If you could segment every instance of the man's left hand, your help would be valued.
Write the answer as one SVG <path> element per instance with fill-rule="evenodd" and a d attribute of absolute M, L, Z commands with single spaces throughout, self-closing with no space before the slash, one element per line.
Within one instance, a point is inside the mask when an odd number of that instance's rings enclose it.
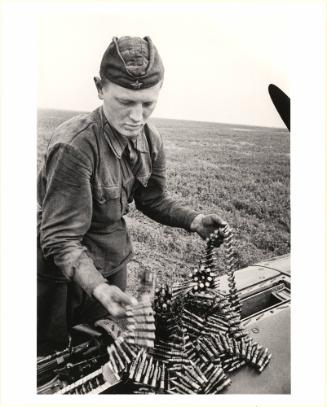
<path fill-rule="evenodd" d="M 211 214 L 207 215 L 199 214 L 194 219 L 191 224 L 190 229 L 192 232 L 196 232 L 197 233 L 204 239 L 208 238 L 216 229 L 225 227 L 228 223 L 222 219 L 222 218 L 215 214 Z"/>

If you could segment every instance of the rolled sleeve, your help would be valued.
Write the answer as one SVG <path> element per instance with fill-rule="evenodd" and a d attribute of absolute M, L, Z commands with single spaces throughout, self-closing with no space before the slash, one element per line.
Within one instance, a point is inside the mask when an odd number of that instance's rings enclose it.
<path fill-rule="evenodd" d="M 160 223 L 170 226 L 183 228 L 188 231 L 190 231 L 190 226 L 193 220 L 198 214 L 197 212 L 185 207 L 175 200 L 169 197 L 166 190 L 166 163 L 165 152 L 162 143 L 161 145 L 158 154 L 153 163 L 152 168 L 152 173 L 149 179 L 147 186 L 139 185 L 134 194 L 135 203 L 137 208 L 150 218 Z"/>
<path fill-rule="evenodd" d="M 84 235 L 90 227 L 92 216 L 92 193 L 90 179 L 92 173 L 91 164 L 88 158 L 71 145 L 59 143 L 50 149 L 44 169 L 46 182 L 42 201 L 40 204 L 42 208 L 42 216 L 40 228 L 40 242 L 45 259 L 52 256 L 55 264 L 69 280 L 74 280 L 90 295 L 98 284 L 107 281 L 95 267 L 91 258 L 87 255 L 86 248 L 82 243 Z"/>

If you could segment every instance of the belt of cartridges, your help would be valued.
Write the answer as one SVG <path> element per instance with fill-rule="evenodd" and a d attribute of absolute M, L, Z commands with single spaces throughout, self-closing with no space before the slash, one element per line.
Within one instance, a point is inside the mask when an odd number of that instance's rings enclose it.
<path fill-rule="evenodd" d="M 153 303 L 154 312 L 148 300 L 140 303 L 137 308 L 128 310 L 127 321 L 127 330 L 108 347 L 109 360 L 100 382 L 99 371 L 91 377 L 73 385 L 60 393 L 97 393 L 106 383 L 111 385 L 119 380 L 132 381 L 136 387 L 135 393 L 202 394 L 218 394 L 231 384 L 229 373 L 236 371 L 245 365 L 250 365 L 260 374 L 272 359 L 269 350 L 254 342 L 242 327 L 240 302 L 238 297 L 234 272 L 236 267 L 232 230 L 227 226 L 212 233 L 206 242 L 206 246 L 197 267 L 190 273 L 186 281 L 156 288 Z M 228 280 L 229 292 L 226 296 L 219 291 L 219 274 L 214 253 L 224 242 L 226 261 L 226 272 Z M 90 387 L 85 383 L 94 383 Z M 98 389 L 93 386 L 98 382 Z"/>

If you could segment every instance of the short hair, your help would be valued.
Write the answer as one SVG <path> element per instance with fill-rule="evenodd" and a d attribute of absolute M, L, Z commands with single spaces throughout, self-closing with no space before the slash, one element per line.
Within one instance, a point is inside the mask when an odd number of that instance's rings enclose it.
<path fill-rule="evenodd" d="M 111 82 L 110 80 L 105 77 L 100 75 L 101 82 L 101 86 L 104 87 L 108 87 Z"/>

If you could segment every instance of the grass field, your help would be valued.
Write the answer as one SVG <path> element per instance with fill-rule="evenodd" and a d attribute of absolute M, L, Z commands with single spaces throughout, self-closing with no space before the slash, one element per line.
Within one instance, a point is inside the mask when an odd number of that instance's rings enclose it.
<path fill-rule="evenodd" d="M 168 163 L 168 189 L 171 195 L 185 205 L 205 213 L 218 213 L 234 228 L 236 252 L 239 268 L 279 255 L 290 252 L 290 143 L 288 130 L 280 129 L 238 125 L 162 119 L 152 119 L 164 138 Z M 160 225 L 147 218 L 132 207 L 127 219 L 134 244 L 135 256 L 129 267 L 129 291 L 133 292 L 139 267 L 146 267 L 157 271 L 158 284 L 168 279 L 180 279 L 196 263 L 204 244 L 200 237 L 188 233 L 181 230 Z M 73 116 L 76 112 L 49 110 L 38 110 L 38 167 L 40 166 L 47 142 L 54 128 L 62 122 Z M 223 248 L 218 262 L 220 269 L 224 273 Z"/>

